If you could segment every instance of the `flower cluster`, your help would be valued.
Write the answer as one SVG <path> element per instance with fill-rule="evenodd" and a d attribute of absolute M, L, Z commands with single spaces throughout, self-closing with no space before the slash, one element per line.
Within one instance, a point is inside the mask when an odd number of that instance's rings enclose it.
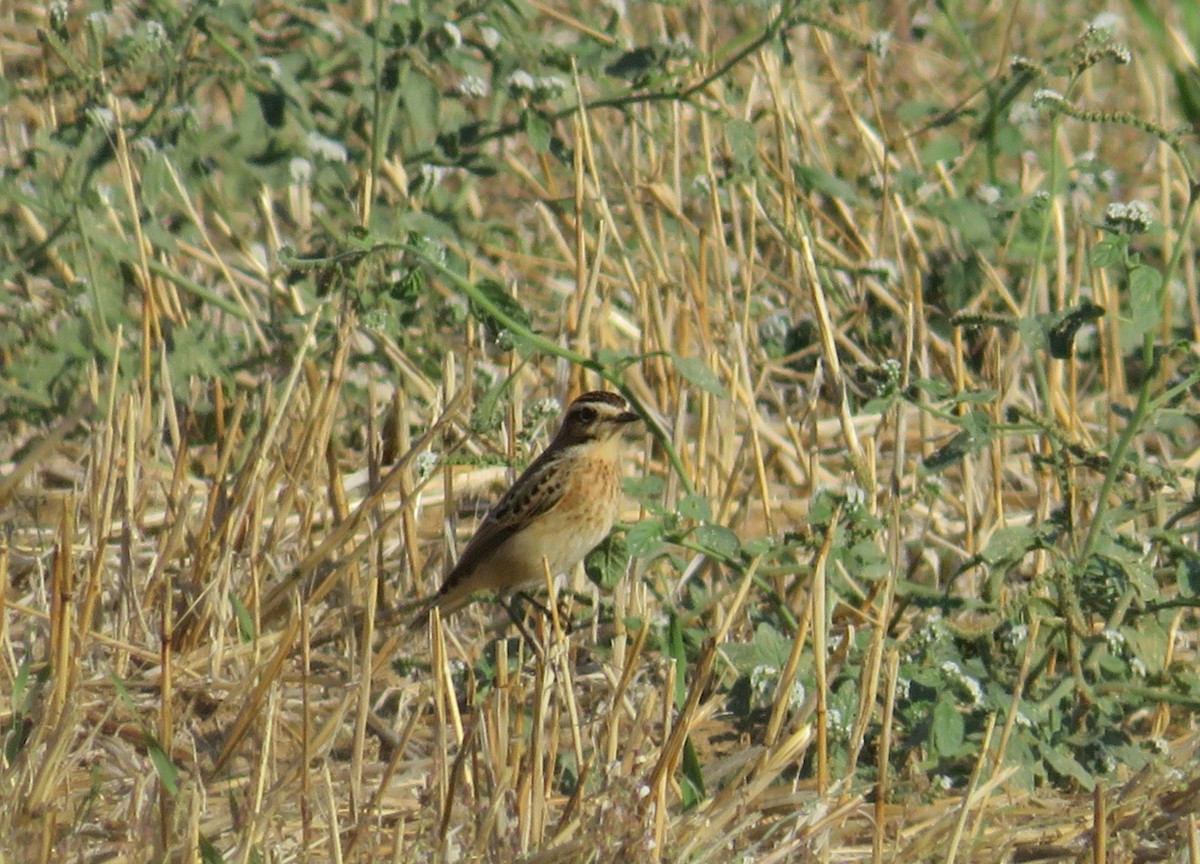
<path fill-rule="evenodd" d="M 1119 202 L 1110 203 L 1104 210 L 1104 224 L 1111 229 L 1126 234 L 1133 235 L 1149 231 L 1153 223 L 1153 215 L 1149 205 L 1143 201 L 1136 199 L 1127 203 Z"/>

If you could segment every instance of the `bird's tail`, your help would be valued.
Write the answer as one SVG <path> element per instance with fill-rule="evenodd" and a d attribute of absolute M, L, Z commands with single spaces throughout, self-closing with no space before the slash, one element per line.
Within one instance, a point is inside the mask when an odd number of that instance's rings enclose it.
<path fill-rule="evenodd" d="M 438 609 L 443 620 L 467 605 L 473 593 L 468 590 L 461 590 L 457 585 L 448 590 L 439 592 L 418 602 L 418 610 L 409 625 L 409 629 L 414 631 L 423 629 L 427 623 L 430 613 L 434 608 Z"/>

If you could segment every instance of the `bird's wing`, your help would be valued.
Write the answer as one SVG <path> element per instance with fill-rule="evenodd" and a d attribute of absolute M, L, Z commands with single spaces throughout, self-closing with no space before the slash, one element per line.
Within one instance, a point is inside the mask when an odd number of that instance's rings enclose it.
<path fill-rule="evenodd" d="M 530 521 L 549 511 L 561 501 L 566 489 L 566 476 L 558 467 L 558 458 L 542 458 L 552 454 L 544 453 L 520 477 L 483 520 L 453 569 L 439 589 L 438 596 L 443 597 L 453 591 L 474 572 L 477 567 L 496 553 L 500 546 Z"/>

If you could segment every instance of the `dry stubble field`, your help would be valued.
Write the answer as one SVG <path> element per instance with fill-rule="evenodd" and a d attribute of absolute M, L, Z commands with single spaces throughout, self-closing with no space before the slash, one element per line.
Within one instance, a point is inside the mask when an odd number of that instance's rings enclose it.
<path fill-rule="evenodd" d="M 348 5 L 317 9 L 287 3 L 1 10 L 4 310 L 0 310 L 0 857 L 14 861 L 1199 861 L 1195 651 L 1198 302 L 1191 212 L 1196 24 L 1183 9 L 995 4 L 698 4 Z M 526 643 L 493 603 L 478 603 L 430 633 L 407 630 L 406 603 L 431 590 L 485 508 L 548 439 L 559 404 L 596 385 L 623 389 L 649 422 L 631 441 L 623 541 L 559 586 L 553 619 L 529 618 L 539 644 Z"/>

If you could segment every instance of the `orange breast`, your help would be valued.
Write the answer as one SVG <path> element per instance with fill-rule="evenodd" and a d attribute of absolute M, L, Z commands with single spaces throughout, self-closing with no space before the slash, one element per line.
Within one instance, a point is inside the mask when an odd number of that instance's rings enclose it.
<path fill-rule="evenodd" d="M 548 559 L 552 576 L 564 573 L 576 564 L 609 533 L 619 507 L 620 473 L 618 464 L 614 459 L 589 457 L 580 459 L 571 467 L 564 493 L 557 505 L 504 544 L 503 557 L 514 564 L 522 564 L 526 574 L 521 581 L 530 581 L 542 578 L 542 555 Z"/>

